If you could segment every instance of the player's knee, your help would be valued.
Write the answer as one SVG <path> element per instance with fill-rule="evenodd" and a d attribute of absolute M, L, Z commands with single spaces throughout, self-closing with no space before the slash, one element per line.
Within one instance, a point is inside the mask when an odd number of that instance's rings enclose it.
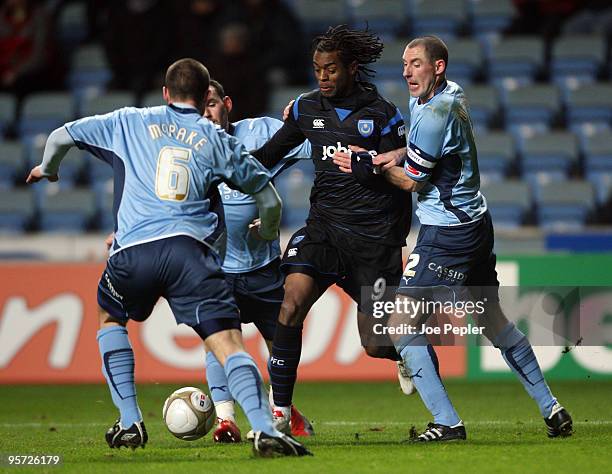
<path fill-rule="evenodd" d="M 286 326 L 294 327 L 302 324 L 305 318 L 308 309 L 305 308 L 305 304 L 293 298 L 285 298 L 281 306 L 279 317 L 279 322 Z"/>
<path fill-rule="evenodd" d="M 126 327 L 127 322 L 119 321 L 115 319 L 105 310 L 100 307 L 98 309 L 99 326 L 101 330 L 103 327 L 120 326 Z"/>

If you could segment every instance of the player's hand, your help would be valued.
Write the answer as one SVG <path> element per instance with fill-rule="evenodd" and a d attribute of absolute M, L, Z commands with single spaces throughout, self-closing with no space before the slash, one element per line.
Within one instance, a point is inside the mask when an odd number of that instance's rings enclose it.
<path fill-rule="evenodd" d="M 283 121 L 287 119 L 291 111 L 291 109 L 295 101 L 296 100 L 291 100 L 285 108 L 284 107 L 283 114 Z"/>
<path fill-rule="evenodd" d="M 259 233 L 259 230 L 261 225 L 261 221 L 258 217 L 249 224 L 248 229 L 249 235 L 253 237 L 255 239 L 261 241 L 265 241 L 268 239 L 264 239 Z"/>
<path fill-rule="evenodd" d="M 112 232 L 105 238 L 105 243 L 108 251 L 109 250 L 110 250 L 114 240 L 114 232 Z"/>
<path fill-rule="evenodd" d="M 404 159 L 406 152 L 405 148 L 394 150 L 388 152 L 379 154 L 373 159 L 373 163 L 375 166 L 379 166 L 382 172 L 386 171 L 391 168 L 401 165 Z"/>
<path fill-rule="evenodd" d="M 49 175 L 45 175 L 42 173 L 42 169 L 40 165 L 33 168 L 26 179 L 26 183 L 29 184 L 38 182 L 43 179 L 47 179 L 51 182 L 56 182 L 59 178 L 57 174 Z"/>
<path fill-rule="evenodd" d="M 340 170 L 346 173 L 352 173 L 351 162 L 351 153 L 337 152 L 334 154 L 333 161 L 335 165 L 339 166 Z M 349 145 L 349 149 L 353 152 L 364 152 L 368 151 L 363 148 L 357 146 Z"/>

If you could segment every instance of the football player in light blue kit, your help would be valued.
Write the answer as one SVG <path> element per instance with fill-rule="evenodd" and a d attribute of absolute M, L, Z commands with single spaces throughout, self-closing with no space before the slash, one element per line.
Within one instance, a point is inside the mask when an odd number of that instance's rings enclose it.
<path fill-rule="evenodd" d="M 225 215 L 227 234 L 225 257 L 222 267 L 239 309 L 241 322 L 255 324 L 269 348 L 273 339 L 284 291 L 284 278 L 280 270 L 280 245 L 278 239 L 272 241 L 259 239 L 253 231 L 257 225 L 258 211 L 255 199 L 222 183 L 219 187 Z M 268 117 L 248 119 L 233 123 L 228 120 L 233 106 L 231 97 L 225 95 L 223 85 L 211 79 L 204 116 L 241 141 L 248 150 L 258 149 L 282 126 L 282 121 Z M 211 395 L 217 412 L 218 424 L 212 438 L 217 442 L 237 442 L 241 440 L 240 430 L 235 422 L 234 400 L 229 392 L 225 372 L 213 353 L 208 350 L 206 362 L 206 374 Z M 274 176 L 299 159 L 310 159 L 311 144 L 307 141 L 292 151 L 270 172 Z M 313 434 L 311 423 L 293 407 L 291 429 L 294 436 L 308 436 Z"/>
<path fill-rule="evenodd" d="M 255 432 L 254 451 L 261 456 L 310 454 L 301 444 L 275 430 L 260 374 L 252 358 L 244 350 L 237 307 L 226 282 L 213 246 L 223 229 L 217 185 L 222 181 L 255 197 L 260 215 L 259 237 L 268 240 L 277 239 L 281 204 L 267 172 L 245 149 L 244 145 L 202 117 L 208 92 L 209 74 L 202 64 L 192 59 L 181 59 L 167 69 L 163 94 L 168 105 L 143 109 L 124 108 L 105 115 L 84 118 L 67 124 L 52 132 L 46 144 L 42 163 L 29 173 L 28 184 L 45 178 L 56 182 L 60 162 L 70 148 L 76 146 L 111 164 L 114 172 L 115 235 L 107 265 L 98 286 L 98 301 L 100 308 L 100 329 L 97 335 L 104 373 L 114 402 L 120 412 L 120 418 L 105 434 L 110 447 L 144 447 L 148 438 L 137 401 L 134 380 L 134 357 L 126 327 L 128 320 L 143 321 L 149 316 L 159 297 L 167 299 L 177 322 L 191 326 L 223 365 L 232 395 L 242 406 Z"/>
<path fill-rule="evenodd" d="M 480 192 L 480 179 L 472 126 L 462 88 L 445 77 L 448 55 L 447 47 L 438 37 L 428 36 L 410 41 L 403 55 L 403 74 L 410 92 L 410 130 L 407 136 L 407 147 L 380 155 L 372 160 L 389 181 L 402 189 L 418 193 L 417 212 L 421 226 L 415 249 L 409 257 L 398 291 L 397 301 L 428 299 L 442 288 L 450 288 L 454 294 L 487 301 L 485 313 L 478 320 L 479 325 L 485 327 L 484 333 L 501 352 L 511 370 L 516 374 L 528 393 L 536 402 L 547 426 L 548 437 L 567 436 L 572 433 L 572 420 L 568 412 L 559 404 L 547 385 L 530 344 L 525 335 L 506 318 L 499 305 L 497 274 L 495 270 L 496 259 L 493 249 L 493 229 L 485 198 Z M 394 345 L 401 356 L 424 403 L 435 419 L 416 440 L 423 442 L 466 439 L 465 427 L 450 401 L 439 375 L 437 355 L 424 334 L 417 333 L 394 338 Z M 335 159 L 347 173 L 351 171 L 350 158 L 345 154 Z M 389 325 L 405 322 L 406 315 L 394 314 Z M 425 315 L 416 313 L 417 321 Z M 404 168 L 395 166 L 404 162 Z"/>

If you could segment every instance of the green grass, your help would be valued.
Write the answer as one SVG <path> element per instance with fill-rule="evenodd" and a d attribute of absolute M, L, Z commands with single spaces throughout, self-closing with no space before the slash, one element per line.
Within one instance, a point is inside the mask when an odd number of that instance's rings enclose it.
<path fill-rule="evenodd" d="M 166 396 L 179 386 L 159 385 L 140 386 L 138 394 L 150 437 L 145 450 L 109 450 L 102 436 L 114 420 L 115 411 L 105 386 L 0 386 L 0 453 L 39 454 L 62 454 L 64 461 L 60 468 L 3 468 L 7 472 L 62 472 L 233 473 L 280 472 L 290 474 L 302 473 L 359 472 L 411 473 L 426 472 L 470 473 L 513 472 L 595 473 L 612 472 L 612 414 L 609 407 L 612 382 L 553 382 L 552 389 L 574 416 L 575 434 L 571 438 L 549 440 L 535 405 L 517 382 L 472 383 L 448 380 L 447 387 L 467 427 L 468 442 L 433 445 L 405 444 L 411 425 L 422 430 L 429 418 L 418 396 L 405 397 L 393 383 L 304 383 L 298 386 L 295 399 L 300 409 L 314 421 L 317 436 L 306 441 L 315 456 L 311 458 L 255 459 L 247 442 L 236 445 L 215 445 L 209 436 L 194 442 L 186 442 L 173 438 L 166 430 L 160 418 L 161 406 Z M 243 417 L 238 421 L 245 434 L 248 428 Z"/>

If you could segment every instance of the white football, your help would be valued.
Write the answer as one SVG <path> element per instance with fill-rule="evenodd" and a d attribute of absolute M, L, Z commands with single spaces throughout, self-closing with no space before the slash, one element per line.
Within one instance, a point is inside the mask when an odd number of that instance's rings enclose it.
<path fill-rule="evenodd" d="M 206 394 L 199 389 L 194 387 L 183 387 L 170 395 L 166 400 L 163 406 L 162 415 L 164 421 L 169 431 L 177 438 L 190 441 L 198 439 L 202 437 L 208 433 L 212 427 L 216 419 L 216 415 L 212 401 Z"/>

